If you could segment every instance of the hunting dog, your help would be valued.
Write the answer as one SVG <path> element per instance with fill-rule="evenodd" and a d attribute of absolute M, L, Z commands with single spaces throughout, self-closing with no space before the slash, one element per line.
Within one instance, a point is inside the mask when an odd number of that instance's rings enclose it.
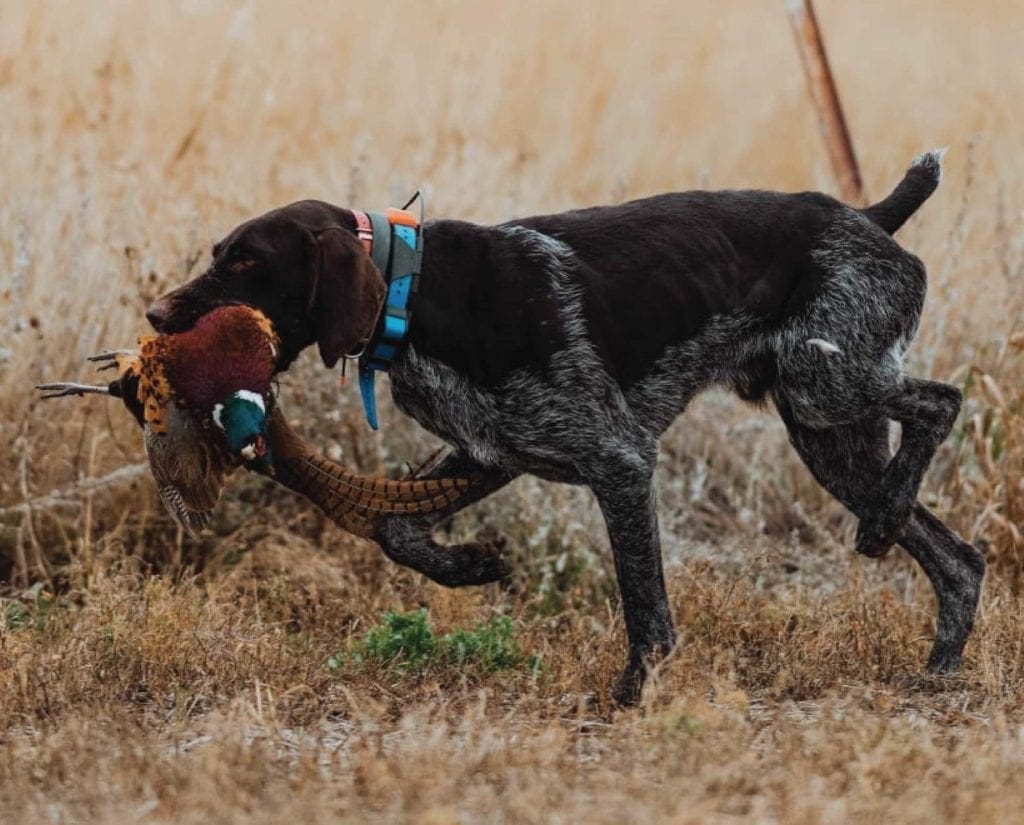
<path fill-rule="evenodd" d="M 958 668 L 973 623 L 984 571 L 984 557 L 916 500 L 923 473 L 958 416 L 962 394 L 950 385 L 904 375 L 900 361 L 917 328 L 927 288 L 924 265 L 890 237 L 934 191 L 942 174 L 940 152 L 919 156 L 892 193 L 876 205 L 857 210 L 823 194 L 751 191 L 687 192 L 485 226 L 452 220 L 429 221 L 422 227 L 422 272 L 407 340 L 389 372 L 394 404 L 452 447 L 431 476 L 475 476 L 481 482 L 456 508 L 475 502 L 522 474 L 591 487 L 607 523 L 629 643 L 628 662 L 612 693 L 621 704 L 637 701 L 650 663 L 671 649 L 676 640 L 664 583 L 653 478 L 659 437 L 699 390 L 725 384 L 749 402 L 770 398 L 788 429 L 791 442 L 818 482 L 859 519 L 856 550 L 877 558 L 898 541 L 922 567 L 938 596 L 938 621 L 928 669 L 944 673 Z M 214 246 L 209 270 L 153 303 L 146 316 L 159 332 L 179 332 L 217 306 L 239 302 L 257 307 L 272 320 L 281 338 L 280 370 L 315 342 L 327 368 L 363 344 L 377 324 L 386 285 L 358 239 L 355 213 L 323 202 L 302 201 L 245 222 Z M 443 515 L 383 519 L 374 537 L 390 558 L 450 587 L 501 580 L 508 572 L 499 545 L 439 546 L 431 531 Z M 888 439 L 890 420 L 901 423 L 901 443 L 893 456 Z"/>

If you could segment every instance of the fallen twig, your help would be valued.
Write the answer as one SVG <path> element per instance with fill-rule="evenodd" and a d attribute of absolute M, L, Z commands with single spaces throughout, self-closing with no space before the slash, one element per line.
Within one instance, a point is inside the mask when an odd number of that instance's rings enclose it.
<path fill-rule="evenodd" d="M 124 466 L 102 477 L 83 479 L 70 486 L 60 490 L 56 490 L 45 496 L 34 498 L 21 503 L 0 509 L 0 518 L 11 515 L 20 514 L 37 510 L 67 506 L 81 506 L 82 502 L 78 499 L 83 495 L 133 481 L 139 477 L 148 474 L 150 465 L 146 462 Z"/>

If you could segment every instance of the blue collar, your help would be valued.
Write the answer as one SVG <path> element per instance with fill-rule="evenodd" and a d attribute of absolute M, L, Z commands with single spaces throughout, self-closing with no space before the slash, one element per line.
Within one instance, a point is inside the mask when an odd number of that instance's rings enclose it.
<path fill-rule="evenodd" d="M 375 390 L 375 379 L 377 371 L 388 371 L 396 358 L 407 338 L 411 319 L 410 298 L 417 290 L 423 254 L 422 229 L 419 222 L 410 212 L 389 208 L 385 213 L 364 213 L 356 211 L 357 233 L 369 252 L 373 263 L 386 279 L 387 293 L 378 322 L 359 359 L 359 386 L 366 418 L 373 431 L 378 429 Z"/>

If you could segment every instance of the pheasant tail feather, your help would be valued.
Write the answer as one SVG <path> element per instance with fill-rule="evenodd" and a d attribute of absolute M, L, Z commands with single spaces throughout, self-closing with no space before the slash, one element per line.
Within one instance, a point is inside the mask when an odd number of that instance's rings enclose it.
<path fill-rule="evenodd" d="M 279 411 L 275 410 L 270 417 L 269 436 L 275 459 L 275 478 L 284 485 L 308 498 L 341 528 L 360 536 L 371 536 L 376 522 L 385 515 L 409 515 L 439 511 L 456 502 L 472 485 L 471 479 L 457 478 L 394 480 L 375 478 L 358 474 L 316 453 L 290 430 Z"/>

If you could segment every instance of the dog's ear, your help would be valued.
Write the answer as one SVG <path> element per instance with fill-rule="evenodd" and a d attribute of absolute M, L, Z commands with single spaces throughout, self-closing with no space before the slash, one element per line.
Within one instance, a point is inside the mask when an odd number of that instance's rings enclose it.
<path fill-rule="evenodd" d="M 340 357 L 354 350 L 359 343 L 371 335 L 386 294 L 386 285 L 383 277 L 371 261 L 362 244 L 355 236 L 340 227 L 331 227 L 314 236 L 316 247 L 310 285 L 307 310 L 323 362 L 329 368 L 334 366 Z"/>

